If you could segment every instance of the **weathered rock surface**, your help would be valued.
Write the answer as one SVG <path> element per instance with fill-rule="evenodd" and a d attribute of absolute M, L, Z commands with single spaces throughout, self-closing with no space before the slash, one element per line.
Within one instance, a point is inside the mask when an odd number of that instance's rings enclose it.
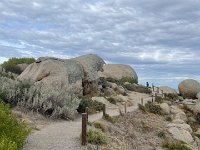
<path fill-rule="evenodd" d="M 192 143 L 194 141 L 192 136 L 189 131 L 182 129 L 180 129 L 176 127 L 170 127 L 168 131 L 172 134 L 173 138 L 178 140 L 181 141 L 182 141 L 188 144 Z"/>
<path fill-rule="evenodd" d="M 170 114 L 170 108 L 168 104 L 167 103 L 163 103 L 161 104 L 160 105 L 160 106 L 162 110 L 163 114 Z"/>
<path fill-rule="evenodd" d="M 103 77 L 107 78 L 110 77 L 118 79 L 121 79 L 123 77 L 133 77 L 138 83 L 138 77 L 136 73 L 132 67 L 128 65 L 116 64 L 105 64 L 103 67 L 104 72 L 103 70 L 103 72 L 99 72 L 99 77 Z"/>
<path fill-rule="evenodd" d="M 181 113 L 183 111 L 181 109 L 176 106 L 171 106 L 171 113 L 174 114 Z"/>
<path fill-rule="evenodd" d="M 179 93 L 185 97 L 188 98 L 196 98 L 198 92 L 199 94 L 200 90 L 200 83 L 197 81 L 192 79 L 188 79 L 186 80 L 185 80 L 180 83 L 178 89 L 179 87 Z"/>
<path fill-rule="evenodd" d="M 161 90 L 163 90 L 164 93 L 169 94 L 177 94 L 176 90 L 170 87 L 166 86 L 162 86 L 158 88 Z"/>
<path fill-rule="evenodd" d="M 103 65 L 105 64 L 104 60 L 97 55 L 92 54 L 88 55 L 85 55 L 72 59 L 80 63 L 83 68 L 84 71 L 83 86 L 84 91 L 83 92 L 84 94 L 88 94 L 93 91 L 96 91 L 98 88 L 98 80 L 97 82 L 98 76 L 98 71 L 101 72 L 103 71 Z"/>
<path fill-rule="evenodd" d="M 199 100 L 200 98 L 200 92 L 196 94 L 198 95 L 196 96 Z"/>

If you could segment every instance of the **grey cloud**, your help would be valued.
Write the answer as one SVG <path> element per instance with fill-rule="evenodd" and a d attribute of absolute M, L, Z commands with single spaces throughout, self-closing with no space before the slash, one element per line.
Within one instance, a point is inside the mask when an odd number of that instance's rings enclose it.
<path fill-rule="evenodd" d="M 104 0 L 100 1 L 94 0 L 35 0 L 31 1 L 25 0 L 1 0 L 0 5 L 0 56 L 5 58 L 30 56 L 37 57 L 47 55 L 58 57 L 67 58 L 74 57 L 82 54 L 91 53 L 96 53 L 103 57 L 106 61 L 113 63 L 126 63 L 135 66 L 142 78 L 148 78 L 145 76 L 149 75 L 149 78 L 156 78 L 155 74 L 165 74 L 171 71 L 171 76 L 179 76 L 183 74 L 199 76 L 200 53 L 199 48 L 200 22 L 199 18 L 200 14 L 199 8 L 200 2 L 196 0 L 170 0 L 166 1 L 154 0 L 142 0 L 138 1 L 128 0 Z M 152 73 L 146 75 L 144 67 Z M 179 69 L 173 66 L 177 66 Z"/>

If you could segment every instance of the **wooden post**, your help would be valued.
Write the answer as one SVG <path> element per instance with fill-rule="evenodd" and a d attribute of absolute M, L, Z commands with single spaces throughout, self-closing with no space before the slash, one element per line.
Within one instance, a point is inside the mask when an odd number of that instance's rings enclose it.
<path fill-rule="evenodd" d="M 127 112 L 127 102 L 125 102 L 125 115 Z"/>
<path fill-rule="evenodd" d="M 152 103 L 153 101 L 153 97 L 154 97 L 152 93 Z"/>
<path fill-rule="evenodd" d="M 145 105 L 143 103 L 143 98 L 141 98 L 141 105 Z"/>
<path fill-rule="evenodd" d="M 154 87 L 155 87 L 153 84 L 152 88 L 153 86 L 153 90 L 154 92 Z"/>
<path fill-rule="evenodd" d="M 161 90 L 162 94 L 162 98 L 164 95 L 163 90 Z"/>
<path fill-rule="evenodd" d="M 159 87 L 157 87 L 157 93 L 159 93 Z"/>
<path fill-rule="evenodd" d="M 86 113 L 82 113 L 82 145 L 87 145 L 87 114 Z"/>
<path fill-rule="evenodd" d="M 164 97 L 166 100 L 166 93 L 164 93 Z"/>
<path fill-rule="evenodd" d="M 107 116 L 106 115 L 106 106 L 107 105 L 103 104 L 103 117 Z"/>
<path fill-rule="evenodd" d="M 85 108 L 85 112 L 87 115 L 87 123 L 88 121 L 88 115 L 89 115 L 88 111 L 88 107 Z"/>
<path fill-rule="evenodd" d="M 155 101 L 157 98 L 157 93 L 155 93 Z"/>

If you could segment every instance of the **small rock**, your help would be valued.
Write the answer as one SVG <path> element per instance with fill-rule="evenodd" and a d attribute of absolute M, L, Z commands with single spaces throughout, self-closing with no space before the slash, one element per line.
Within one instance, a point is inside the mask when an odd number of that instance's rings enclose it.
<path fill-rule="evenodd" d="M 184 111 L 181 110 L 181 109 L 176 106 L 171 106 L 171 112 L 172 114 L 176 114 Z"/>
<path fill-rule="evenodd" d="M 180 112 L 175 115 L 175 119 L 180 119 L 186 122 L 187 121 L 188 121 L 186 114 L 184 112 Z"/>
<path fill-rule="evenodd" d="M 167 103 L 163 103 L 161 104 L 160 105 L 160 106 L 163 112 L 163 114 L 170 114 L 170 108 L 168 104 Z"/>
<path fill-rule="evenodd" d="M 122 86 L 118 86 L 116 90 L 118 93 L 124 95 L 125 94 L 125 90 Z"/>
<path fill-rule="evenodd" d="M 192 128 L 190 127 L 191 126 L 185 123 L 181 124 L 171 123 L 166 126 L 170 128 L 172 127 L 175 127 L 181 130 L 185 130 L 189 132 L 190 133 L 192 133 Z"/>
<path fill-rule="evenodd" d="M 186 122 L 180 119 L 174 119 L 172 122 L 176 124 L 184 124 Z"/>
<path fill-rule="evenodd" d="M 194 141 L 192 135 L 186 130 L 180 129 L 176 127 L 171 127 L 170 126 L 169 131 L 175 139 L 178 139 L 176 140 L 182 141 L 188 144 L 192 143 Z"/>
<path fill-rule="evenodd" d="M 200 99 L 200 92 L 199 92 L 196 97 L 199 99 Z"/>

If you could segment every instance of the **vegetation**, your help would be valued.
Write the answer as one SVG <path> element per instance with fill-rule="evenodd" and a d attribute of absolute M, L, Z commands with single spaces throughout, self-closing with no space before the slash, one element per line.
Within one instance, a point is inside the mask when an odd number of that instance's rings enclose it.
<path fill-rule="evenodd" d="M 106 81 L 110 82 L 115 83 L 118 85 L 122 85 L 122 86 L 127 82 L 131 84 L 135 84 L 133 83 L 137 84 L 137 80 L 136 80 L 132 77 L 123 77 L 120 79 L 118 79 L 109 77 L 105 79 L 107 80 Z"/>
<path fill-rule="evenodd" d="M 158 132 L 157 136 L 164 139 L 166 138 L 165 132 L 163 131 L 159 131 L 161 132 Z"/>
<path fill-rule="evenodd" d="M 145 109 L 149 112 L 156 114 L 159 114 L 160 115 L 162 111 L 161 107 L 153 102 L 149 102 L 149 100 L 145 105 Z"/>
<path fill-rule="evenodd" d="M 2 103 L 0 103 L 0 132 L 0 149 L 3 150 L 18 150 L 22 149 L 23 146 L 27 137 L 30 132 L 30 129 L 23 123 L 19 122 L 12 116 L 11 111 L 8 105 L 6 105 Z"/>
<path fill-rule="evenodd" d="M 116 105 L 117 101 L 115 98 L 111 97 L 107 98 L 107 100 L 111 103 Z"/>
<path fill-rule="evenodd" d="M 113 125 L 116 121 L 116 119 L 112 117 L 108 114 L 105 114 L 104 119 L 108 121 L 109 122 L 113 123 Z"/>
<path fill-rule="evenodd" d="M 24 64 L 22 63 L 30 64 L 34 62 L 36 60 L 33 58 L 12 58 L 2 64 L 2 66 L 5 70 L 7 72 L 11 72 L 17 74 L 21 74 L 22 71 L 21 70 L 19 66 L 16 65 L 20 64 Z"/>
<path fill-rule="evenodd" d="M 152 113 L 161 115 L 162 110 L 160 106 L 153 102 L 148 101 L 145 105 L 146 106 L 144 106 L 140 104 L 138 104 L 139 109 L 145 112 L 151 112 Z"/>
<path fill-rule="evenodd" d="M 103 103 L 97 102 L 98 101 L 94 101 L 90 98 L 85 96 L 81 98 L 81 101 L 78 107 L 77 111 L 80 113 L 84 113 L 87 106 L 88 108 L 89 114 L 93 114 L 97 112 L 98 111 L 102 111 L 103 109 Z"/>
<path fill-rule="evenodd" d="M 156 95 L 155 100 L 157 103 L 162 103 L 164 100 L 162 97 L 158 96 L 157 97 Z"/>
<path fill-rule="evenodd" d="M 93 122 L 93 125 L 94 127 L 99 129 L 103 131 L 101 132 L 105 132 L 107 129 L 106 125 L 101 122 L 97 121 Z"/>
<path fill-rule="evenodd" d="M 172 101 L 176 101 L 178 99 L 178 95 L 174 93 L 172 93 L 166 94 L 165 92 L 165 100 Z"/>
<path fill-rule="evenodd" d="M 188 145 L 183 142 L 177 141 L 173 142 L 165 141 L 162 146 L 164 147 L 162 148 L 167 148 L 169 150 L 192 150 Z"/>
<path fill-rule="evenodd" d="M 151 94 L 151 90 L 150 89 L 146 87 L 141 85 L 137 85 L 137 86 L 134 84 L 127 84 L 123 86 L 125 87 L 123 88 L 125 88 L 130 91 L 133 91 L 143 93 Z"/>
<path fill-rule="evenodd" d="M 89 143 L 99 145 L 107 144 L 108 138 L 107 137 L 103 132 L 99 130 L 89 129 L 88 134 L 87 132 L 88 141 Z"/>

